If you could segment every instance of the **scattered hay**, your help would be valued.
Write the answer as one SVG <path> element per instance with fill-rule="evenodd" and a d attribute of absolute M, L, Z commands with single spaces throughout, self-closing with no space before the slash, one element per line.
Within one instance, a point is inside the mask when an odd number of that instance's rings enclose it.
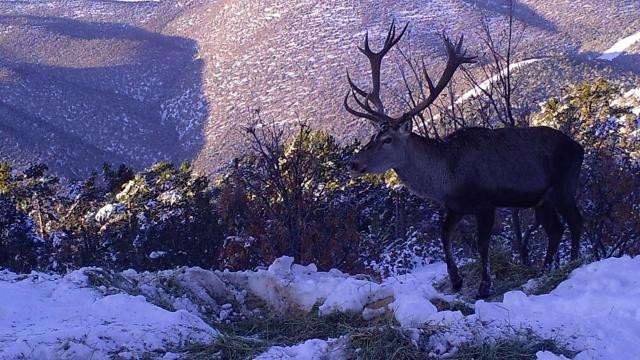
<path fill-rule="evenodd" d="M 273 346 L 291 346 L 312 339 L 321 339 L 336 338 L 349 333 L 354 329 L 368 326 L 371 322 L 363 320 L 359 314 L 337 313 L 319 317 L 317 308 L 309 313 L 297 312 L 289 313 L 285 316 L 275 312 L 268 312 L 227 324 L 216 324 L 222 335 L 212 344 L 206 345 L 195 345 L 186 349 L 188 359 L 213 358 L 236 360 L 234 359 L 248 359 L 256 356 Z"/>
<path fill-rule="evenodd" d="M 475 344 L 466 344 L 460 347 L 458 351 L 450 358 L 460 360 L 535 360 L 537 351 L 549 351 L 555 354 L 565 356 L 569 358 L 575 357 L 577 353 L 564 348 L 556 339 L 544 339 L 538 336 L 529 329 L 515 334 L 512 338 L 498 339 L 491 343 Z"/>
<path fill-rule="evenodd" d="M 536 284 L 532 290 L 530 294 L 536 295 L 545 294 L 549 293 L 556 288 L 559 284 L 567 279 L 573 270 L 587 263 L 585 260 L 579 259 L 579 260 L 571 262 L 559 268 L 553 270 L 547 273 L 542 275 L 538 280 L 537 278 Z"/>
<path fill-rule="evenodd" d="M 383 324 L 385 325 L 355 329 L 349 334 L 349 342 L 347 350 L 347 360 L 362 360 L 413 359 L 425 359 L 425 354 L 411 338 L 400 328 L 391 324 Z"/>
<path fill-rule="evenodd" d="M 538 269 L 520 264 L 515 262 L 510 252 L 502 249 L 498 249 L 490 253 L 490 265 L 492 280 L 492 291 L 491 296 L 486 300 L 501 301 L 504 293 L 519 288 L 526 283 L 529 279 L 539 276 L 540 273 Z M 463 286 L 460 292 L 461 299 L 467 302 L 474 302 L 476 299 L 477 291 L 481 281 L 481 265 L 479 260 L 465 264 L 459 268 L 463 281 Z M 437 290 L 446 293 L 453 293 L 448 276 L 435 285 Z"/>
<path fill-rule="evenodd" d="M 457 301 L 459 300 L 449 302 L 438 298 L 434 298 L 429 301 L 436 307 L 438 311 L 460 311 L 464 316 L 470 315 L 475 313 L 475 310 L 466 303 L 462 301 Z"/>

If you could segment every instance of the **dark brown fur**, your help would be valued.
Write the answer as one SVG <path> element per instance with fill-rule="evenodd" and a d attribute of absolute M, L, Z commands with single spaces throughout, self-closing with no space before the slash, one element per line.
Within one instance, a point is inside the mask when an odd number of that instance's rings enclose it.
<path fill-rule="evenodd" d="M 442 240 L 450 278 L 454 289 L 460 289 L 462 281 L 452 256 L 449 238 L 452 230 L 464 215 L 474 215 L 477 223 L 477 239 L 483 268 L 482 281 L 479 291 L 479 297 L 488 297 L 491 284 L 488 261 L 489 240 L 494 221 L 495 209 L 499 207 L 535 208 L 536 215 L 549 237 L 549 245 L 545 261 L 546 266 L 550 265 L 557 251 L 563 230 L 559 215 L 566 221 L 571 232 L 572 241 L 571 258 L 577 258 L 582 227 L 582 218 L 577 208 L 575 199 L 579 175 L 584 153 L 582 146 L 558 130 L 546 127 L 494 129 L 470 128 L 459 131 L 439 142 L 410 133 L 410 129 L 395 128 L 385 129 L 377 136 L 359 153 L 354 156 L 351 167 L 355 173 L 380 172 L 392 167 L 403 183 L 417 195 L 438 201 L 448 210 L 442 231 Z"/>

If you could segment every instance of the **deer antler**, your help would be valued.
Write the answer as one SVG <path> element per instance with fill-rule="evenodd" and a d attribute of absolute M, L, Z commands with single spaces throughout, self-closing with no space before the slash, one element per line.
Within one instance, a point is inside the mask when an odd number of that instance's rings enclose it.
<path fill-rule="evenodd" d="M 466 56 L 466 51 L 463 50 L 463 36 L 461 36 L 455 45 L 451 42 L 449 38 L 443 35 L 443 39 L 448 56 L 446 68 L 435 86 L 427 71 L 423 66 L 424 76 L 430 92 L 428 97 L 400 116 L 392 117 L 386 114 L 385 109 L 380 97 L 380 80 L 382 59 L 401 39 L 408 27 L 408 22 L 397 37 L 396 35 L 395 21 L 393 21 L 389 30 L 382 50 L 376 53 L 371 50 L 367 32 L 365 36 L 364 47 L 359 49 L 369 60 L 371 68 L 372 84 L 372 90 L 368 93 L 353 82 L 347 70 L 347 80 L 350 86 L 350 90 L 345 97 L 344 102 L 345 109 L 354 116 L 367 119 L 377 124 L 384 124 L 396 126 L 409 120 L 423 111 L 434 102 L 450 81 L 459 66 L 466 63 L 475 63 L 476 56 Z M 349 96 L 352 96 L 355 101 L 364 112 L 355 110 L 349 106 Z M 374 105 L 375 109 L 371 107 L 370 102 Z"/>
<path fill-rule="evenodd" d="M 376 123 L 390 123 L 394 119 L 386 115 L 384 106 L 380 98 L 380 90 L 381 82 L 380 80 L 382 60 L 392 47 L 396 45 L 403 36 L 408 26 L 408 22 L 397 37 L 396 32 L 395 21 L 393 21 L 390 27 L 382 50 L 376 53 L 371 50 L 369 42 L 368 31 L 365 36 L 364 47 L 357 47 L 368 59 L 370 63 L 372 80 L 372 90 L 368 93 L 360 88 L 352 81 L 348 71 L 347 72 L 347 79 L 351 89 L 345 98 L 344 103 L 345 109 L 350 113 L 356 116 L 368 119 Z M 349 106 L 348 101 L 349 95 L 352 95 L 356 102 L 366 113 L 361 112 L 354 110 Z M 376 109 L 371 108 L 369 103 L 373 103 Z M 363 97 L 362 101 L 358 96 Z"/>
<path fill-rule="evenodd" d="M 462 47 L 463 45 L 464 35 L 461 35 L 455 46 L 446 35 L 443 35 L 443 39 L 448 56 L 447 63 L 442 75 L 435 86 L 434 85 L 425 67 L 423 67 L 424 76 L 430 91 L 429 96 L 410 110 L 404 113 L 402 117 L 401 117 L 396 120 L 407 120 L 417 115 L 423 111 L 433 103 L 451 80 L 455 72 L 460 65 L 467 63 L 475 63 L 477 57 L 473 56 L 466 56 L 466 51 L 464 51 Z"/>

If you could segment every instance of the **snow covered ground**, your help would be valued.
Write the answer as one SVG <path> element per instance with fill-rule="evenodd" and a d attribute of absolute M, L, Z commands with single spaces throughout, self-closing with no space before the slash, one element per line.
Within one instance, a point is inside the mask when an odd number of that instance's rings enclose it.
<path fill-rule="evenodd" d="M 282 360 L 286 359 L 315 360 L 338 359 L 342 359 L 346 357 L 344 350 L 344 338 L 339 339 L 331 339 L 327 340 L 315 339 L 308 340 L 300 344 L 287 347 L 277 346 L 273 347 L 264 353 L 255 358 L 255 360 Z"/>
<path fill-rule="evenodd" d="M 640 257 L 611 258 L 576 269 L 569 278 L 549 294 L 534 296 L 528 296 L 519 291 L 508 292 L 501 303 L 490 303 L 479 300 L 475 305 L 476 314 L 472 316 L 483 322 L 487 322 L 493 326 L 527 327 L 546 338 L 559 337 L 567 340 L 574 350 L 583 351 L 575 358 L 580 359 L 629 359 L 638 358 L 640 349 Z"/>
<path fill-rule="evenodd" d="M 389 277 L 378 283 L 363 275 L 349 275 L 336 270 L 320 273 L 314 265 L 295 265 L 290 257 L 280 257 L 268 268 L 239 272 L 208 271 L 196 268 L 140 273 L 130 270 L 112 276 L 129 285 L 128 292 L 142 294 L 135 296 L 105 286 L 91 287 L 87 274 L 100 273 L 100 269 L 81 269 L 63 277 L 38 273 L 19 275 L 7 272 L 0 273 L 0 359 L 12 359 L 20 356 L 31 359 L 84 358 L 102 359 L 118 355 L 124 358 L 135 358 L 143 355 L 166 359 L 179 356 L 180 347 L 187 344 L 212 342 L 219 333 L 201 319 L 210 314 L 209 320 L 221 321 L 251 296 L 258 297 L 276 309 L 283 310 L 294 308 L 310 311 L 318 304 L 320 315 L 335 312 L 357 312 L 367 319 L 389 311 L 402 327 L 411 328 L 426 325 L 440 325 L 442 330 L 428 339 L 434 354 L 447 355 L 455 353 L 461 344 L 489 342 L 524 330 L 531 331 L 542 338 L 556 339 L 578 353 L 577 359 L 636 359 L 640 342 L 640 257 L 611 258 L 575 269 L 569 278 L 548 294 L 534 296 L 518 291 L 507 292 L 502 302 L 478 301 L 471 305 L 476 313 L 465 316 L 459 311 L 438 311 L 432 303 L 433 299 L 454 300 L 453 296 L 440 293 L 433 287 L 434 283 L 446 277 L 446 267 L 442 262 L 419 267 L 407 275 Z M 295 346 L 271 348 L 257 359 L 342 359 L 348 339 L 344 336 L 337 339 L 311 339 Z M 561 359 L 550 352 L 539 352 L 538 359 Z M 178 311 L 169 311 L 153 304 L 162 303 Z M 228 302 L 232 297 L 234 310 Z M 172 295 L 172 289 L 182 289 Z"/>
<path fill-rule="evenodd" d="M 518 291 L 507 292 L 502 302 L 479 301 L 473 304 L 476 314 L 465 316 L 459 311 L 438 311 L 431 301 L 434 297 L 452 301 L 452 297 L 438 293 L 432 286 L 434 282 L 446 276 L 446 264 L 437 263 L 418 268 L 409 274 L 385 279 L 381 284 L 348 276 L 339 272 L 316 272 L 314 268 L 292 265 L 290 258 L 281 258 L 268 269 L 234 274 L 233 276 L 246 276 L 254 292 L 274 306 L 295 305 L 308 309 L 314 303 L 320 303 L 320 312 L 343 311 L 357 311 L 368 317 L 372 312 L 391 311 L 403 327 L 415 327 L 421 325 L 443 325 L 446 330 L 430 339 L 432 347 L 442 355 L 453 354 L 462 343 L 489 341 L 493 338 L 510 336 L 519 331 L 531 330 L 542 338 L 558 339 L 571 349 L 580 352 L 576 359 L 631 359 L 637 356 L 640 342 L 640 257 L 608 259 L 587 265 L 574 271 L 569 278 L 549 294 L 534 296 Z M 320 358 L 329 351 L 335 351 L 328 342 L 323 344 L 313 341 L 297 346 L 272 350 L 268 358 Z M 367 305 L 385 298 L 392 299 L 384 308 L 369 309 Z M 561 358 L 548 353 L 539 353 L 539 359 Z"/>
<path fill-rule="evenodd" d="M 7 272 L 0 273 L 0 359 L 110 359 L 115 356 L 130 358 L 147 353 L 166 353 L 190 343 L 211 342 L 219 333 L 197 316 L 184 310 L 171 312 L 147 302 L 144 297 L 125 294 L 102 295 L 98 290 L 89 287 L 87 277 L 81 269 L 63 277 L 38 273 L 19 275 Z"/>
<path fill-rule="evenodd" d="M 537 62 L 544 59 L 542 58 L 533 58 L 514 63 L 511 64 L 508 69 L 504 69 L 500 74 L 494 74 L 493 76 L 479 84 L 456 99 L 456 103 L 460 104 L 467 100 L 471 98 L 480 96 L 484 94 L 484 91 L 488 90 L 501 76 L 506 76 L 508 71 L 510 72 L 514 72 L 523 67 L 529 64 Z"/>
<path fill-rule="evenodd" d="M 640 31 L 621 39 L 615 43 L 612 47 L 607 50 L 600 56 L 597 58 L 602 60 L 611 61 L 623 54 L 625 50 L 629 48 L 636 43 L 640 41 Z"/>

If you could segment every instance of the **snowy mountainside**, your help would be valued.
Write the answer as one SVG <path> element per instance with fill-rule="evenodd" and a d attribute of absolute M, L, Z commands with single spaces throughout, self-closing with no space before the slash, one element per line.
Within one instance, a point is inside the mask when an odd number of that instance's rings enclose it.
<path fill-rule="evenodd" d="M 338 6 L 310 1 L 254 3 L 242 1 L 226 1 L 188 11 L 167 25 L 167 31 L 178 36 L 188 36 L 196 40 L 199 46 L 199 55 L 206 63 L 204 74 L 208 81 L 204 89 L 212 109 L 204 130 L 205 144 L 196 161 L 200 168 L 212 169 L 233 147 L 238 123 L 246 122 L 247 108 L 260 108 L 263 116 L 285 124 L 296 120 L 298 116 L 309 120 L 314 127 L 328 130 L 345 140 L 369 132 L 368 125 L 348 115 L 341 107 L 346 90 L 345 69 L 349 69 L 358 83 L 367 84 L 368 65 L 355 46 L 360 45 L 367 29 L 378 46 L 393 18 L 399 23 L 412 23 L 404 45 L 425 57 L 428 65 L 434 67 L 433 73 L 437 73 L 444 60 L 440 31 L 456 36 L 463 33 L 470 53 L 483 52 L 475 26 L 486 13 L 496 33 L 500 31 L 499 17 L 505 14 L 504 1 L 439 0 L 434 1 L 348 1 Z M 623 34 L 640 31 L 640 21 L 635 15 L 640 9 L 638 2 L 588 1 L 561 1 L 554 7 L 543 1 L 518 2 L 516 17 L 518 24 L 527 26 L 526 35 L 522 40 L 518 56 L 524 59 L 564 54 L 570 58 L 587 60 L 609 48 Z M 539 75 L 561 66 L 562 62 L 554 57 L 540 64 L 527 75 L 534 84 L 553 80 Z M 622 56 L 604 65 L 619 70 L 640 71 L 628 62 L 634 58 L 637 48 L 632 47 Z M 392 89 L 402 88 L 399 74 L 388 64 L 383 81 Z M 589 74 L 574 74 L 561 70 L 555 80 L 562 81 Z M 541 101 L 553 88 L 548 87 L 541 91 L 537 88 L 531 94 L 539 97 L 534 102 Z M 618 29 L 618 34 L 609 31 L 613 28 Z M 581 27 L 574 26 L 579 18 Z"/>
<path fill-rule="evenodd" d="M 194 268 L 139 273 L 132 270 L 116 273 L 90 267 L 75 271 L 63 277 L 37 273 L 22 275 L 4 272 L 0 276 L 0 359 L 46 357 L 80 359 L 91 353 L 94 359 L 118 355 L 125 358 L 146 357 L 172 359 L 188 356 L 188 349 L 183 345 L 212 343 L 221 333 L 204 322 L 217 323 L 232 321 L 242 316 L 255 316 L 255 297 L 285 316 L 293 313 L 287 310 L 319 311 L 321 316 L 338 312 L 348 312 L 371 318 L 389 312 L 402 328 L 412 330 L 417 343 L 425 344 L 434 356 L 453 355 L 464 343 L 486 343 L 528 330 L 543 338 L 555 338 L 577 353 L 576 359 L 634 358 L 640 338 L 640 257 L 610 258 L 583 266 L 573 271 L 569 278 L 548 294 L 528 295 L 521 290 L 508 291 L 501 302 L 477 301 L 469 305 L 475 313 L 464 316 L 461 311 L 440 310 L 434 305 L 437 300 L 452 301 L 455 297 L 435 291 L 434 283 L 446 277 L 446 264 L 436 263 L 421 267 L 408 274 L 384 279 L 380 283 L 366 277 L 345 274 L 337 270 L 319 273 L 313 264 L 305 266 L 293 264 L 291 258 L 281 257 L 268 268 L 240 272 L 210 271 Z M 260 355 L 258 359 L 341 359 L 346 357 L 349 334 L 337 338 L 310 339 L 293 346 L 277 346 Z M 539 351 L 537 359 L 563 359 L 560 355 Z M 424 327 L 438 327 L 436 332 L 425 335 Z"/>
<path fill-rule="evenodd" d="M 36 0 L 32 1 L 0 1 L 0 136 L 0 158 L 18 163 L 42 160 L 63 176 L 84 176 L 103 162 L 124 162 L 139 168 L 159 160 L 197 159 L 198 168 L 212 171 L 238 153 L 239 125 L 247 122 L 247 109 L 262 108 L 264 116 L 285 124 L 299 116 L 308 119 L 313 127 L 331 130 L 345 140 L 368 133 L 368 126 L 347 116 L 341 105 L 345 87 L 344 70 L 348 66 L 358 82 L 365 82 L 366 63 L 355 49 L 367 28 L 377 42 L 392 19 L 412 23 L 405 45 L 426 56 L 430 67 L 444 60 L 439 32 L 465 35 L 470 52 L 480 52 L 476 31 L 470 28 L 485 12 L 498 30 L 498 17 L 505 14 L 504 0 L 347 1 L 335 4 L 306 1 L 267 0 L 258 2 L 237 0 L 209 1 L 72 1 Z M 596 71 L 638 74 L 638 43 L 633 44 L 611 62 L 594 60 L 621 38 L 640 31 L 640 4 L 633 0 L 609 0 L 555 1 L 526 0 L 517 3 L 515 21 L 528 26 L 518 57 L 525 59 L 559 54 L 585 62 Z M 553 59 L 538 63 L 530 76 L 539 83 L 540 72 L 557 68 L 562 63 Z M 558 77 L 592 76 L 559 70 Z M 388 81 L 396 77 L 389 65 Z M 547 91 L 531 91 L 539 96 Z"/>
<path fill-rule="evenodd" d="M 73 177 L 83 176 L 99 167 L 104 162 L 133 164 L 137 169 L 163 159 L 178 161 L 194 157 L 201 142 L 197 123 L 202 122 L 207 111 L 205 102 L 198 90 L 203 63 L 195 58 L 196 44 L 191 39 L 162 35 L 161 26 L 185 6 L 154 3 L 83 2 L 0 2 L 2 12 L 0 46 L 0 127 L 3 137 L 0 156 L 14 160 L 43 161 L 58 173 Z"/>

